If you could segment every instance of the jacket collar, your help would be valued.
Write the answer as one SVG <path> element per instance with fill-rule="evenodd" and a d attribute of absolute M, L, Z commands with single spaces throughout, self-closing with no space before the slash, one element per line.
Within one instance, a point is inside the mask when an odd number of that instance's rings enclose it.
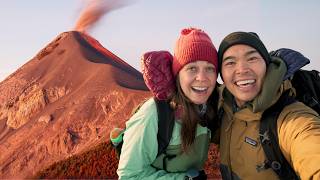
<path fill-rule="evenodd" d="M 241 111 L 247 108 L 251 112 L 255 113 L 262 112 L 274 104 L 279 99 L 281 95 L 285 90 L 292 89 L 292 86 L 289 80 L 283 81 L 283 77 L 285 76 L 287 70 L 286 65 L 282 60 L 276 57 L 272 57 L 272 61 L 268 66 L 265 79 L 264 80 L 261 91 L 255 99 L 250 102 L 247 102 L 244 108 L 239 109 L 235 108 L 231 108 L 230 111 L 236 110 Z M 225 105 L 229 107 L 233 107 L 233 103 L 234 99 L 233 95 L 224 87 L 226 86 L 220 86 L 220 97 L 219 105 L 221 106 L 225 103 Z M 260 116 L 262 115 L 257 115 Z"/>

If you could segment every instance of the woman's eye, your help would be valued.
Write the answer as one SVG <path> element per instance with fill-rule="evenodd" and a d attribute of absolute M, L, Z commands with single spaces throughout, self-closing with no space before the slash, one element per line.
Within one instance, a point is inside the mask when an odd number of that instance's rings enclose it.
<path fill-rule="evenodd" d="M 215 68 L 213 67 L 207 67 L 206 70 L 207 68 L 207 72 L 215 72 Z"/>
<path fill-rule="evenodd" d="M 190 67 L 189 66 L 188 71 L 195 72 L 196 71 L 196 67 Z"/>

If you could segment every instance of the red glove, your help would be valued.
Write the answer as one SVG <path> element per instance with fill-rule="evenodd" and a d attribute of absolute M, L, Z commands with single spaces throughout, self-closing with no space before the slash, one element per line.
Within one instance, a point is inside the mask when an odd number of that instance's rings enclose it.
<path fill-rule="evenodd" d="M 173 57 L 168 51 L 152 51 L 144 54 L 143 55 L 141 61 L 142 71 L 144 80 L 147 86 L 151 91 L 156 98 L 160 100 L 164 100 L 168 98 L 174 91 L 175 89 L 175 81 L 173 76 L 171 67 L 172 63 Z"/>

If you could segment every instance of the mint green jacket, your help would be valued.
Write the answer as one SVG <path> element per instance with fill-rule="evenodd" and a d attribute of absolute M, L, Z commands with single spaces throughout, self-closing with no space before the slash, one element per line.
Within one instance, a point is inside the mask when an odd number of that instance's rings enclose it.
<path fill-rule="evenodd" d="M 158 127 L 158 120 L 156 104 L 153 98 L 151 98 L 143 104 L 140 108 L 126 123 L 126 130 L 123 139 L 123 144 L 118 167 L 117 172 L 119 179 L 184 179 L 187 170 L 191 169 L 202 170 L 207 157 L 210 139 L 210 131 L 208 128 L 198 125 L 196 133 L 196 139 L 188 153 L 181 153 L 181 138 L 180 134 L 181 126 L 178 120 L 175 121 L 172 137 L 166 151 L 167 154 L 173 155 L 177 155 L 176 157 L 166 161 L 167 171 L 162 170 L 164 154 L 162 154 L 157 157 L 158 145 L 157 139 Z"/>

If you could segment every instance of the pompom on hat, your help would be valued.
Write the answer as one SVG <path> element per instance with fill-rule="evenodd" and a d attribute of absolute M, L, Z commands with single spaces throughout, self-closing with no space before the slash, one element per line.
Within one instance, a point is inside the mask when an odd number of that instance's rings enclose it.
<path fill-rule="evenodd" d="M 200 60 L 203 61 L 207 61 L 215 66 L 216 70 L 218 70 L 218 62 L 217 51 L 212 42 L 210 38 L 205 32 L 200 29 L 194 28 L 186 28 L 181 31 L 180 36 L 177 41 L 175 45 L 172 66 L 172 70 L 174 77 L 175 77 L 184 66 L 189 63 Z"/>

